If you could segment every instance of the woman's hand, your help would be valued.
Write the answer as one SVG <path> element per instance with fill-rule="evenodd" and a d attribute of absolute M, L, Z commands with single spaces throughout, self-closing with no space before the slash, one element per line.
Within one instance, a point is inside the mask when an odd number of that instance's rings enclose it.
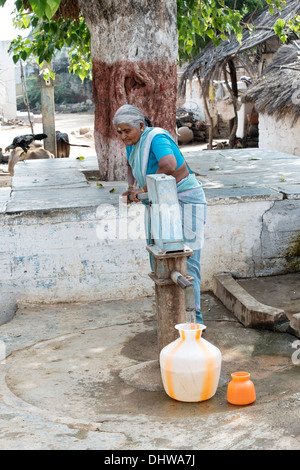
<path fill-rule="evenodd" d="M 146 192 L 142 189 L 135 189 L 130 192 L 131 200 L 134 202 L 140 202 L 140 199 L 137 198 L 137 195 Z"/>
<path fill-rule="evenodd" d="M 130 193 L 131 195 L 131 190 L 127 190 L 126 192 L 122 193 L 122 203 L 130 204 L 132 202 L 129 198 Z"/>
<path fill-rule="evenodd" d="M 133 202 L 140 202 L 140 199 L 137 198 L 137 195 L 142 193 L 144 192 L 146 192 L 141 189 L 130 189 L 128 190 L 122 194 L 122 202 L 125 203 L 129 204 Z M 129 197 L 130 195 L 130 199 Z"/>

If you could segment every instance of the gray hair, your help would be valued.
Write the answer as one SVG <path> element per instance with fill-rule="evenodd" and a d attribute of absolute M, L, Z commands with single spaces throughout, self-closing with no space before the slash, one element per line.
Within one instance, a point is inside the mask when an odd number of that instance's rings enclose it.
<path fill-rule="evenodd" d="M 140 128 L 140 122 L 145 126 L 143 127 L 148 127 L 150 120 L 146 117 L 145 117 L 141 110 L 135 106 L 126 104 L 120 107 L 115 114 L 113 120 L 113 125 L 124 124 L 128 124 L 133 127 Z"/>

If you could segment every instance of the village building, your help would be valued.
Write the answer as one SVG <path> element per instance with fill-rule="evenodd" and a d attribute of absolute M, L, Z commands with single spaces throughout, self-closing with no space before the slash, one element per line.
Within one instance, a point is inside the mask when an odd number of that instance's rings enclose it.
<path fill-rule="evenodd" d="M 179 87 L 180 96 L 185 96 L 187 102 L 195 100 L 199 103 L 200 96 L 203 103 L 198 105 L 205 115 L 209 130 L 209 138 L 210 148 L 212 148 L 212 138 L 219 136 L 229 138 L 229 147 L 257 147 L 272 148 L 266 139 L 264 129 L 270 129 L 273 124 L 263 118 L 258 131 L 262 133 L 262 140 L 258 139 L 258 145 L 246 139 L 252 138 L 248 133 L 251 123 L 251 114 L 253 107 L 251 100 L 242 100 L 242 96 L 251 83 L 254 84 L 272 62 L 274 58 L 274 54 L 282 47 L 282 43 L 276 34 L 273 27 L 278 18 L 287 21 L 300 12 L 300 6 L 298 1 L 289 1 L 282 10 L 270 14 L 268 5 L 254 14 L 250 13 L 244 18 L 244 22 L 251 21 L 254 27 L 250 30 L 246 26 L 240 43 L 234 36 L 223 42 L 216 48 L 213 42 L 209 43 L 185 69 L 180 78 Z M 294 41 L 296 37 L 293 33 L 288 37 L 288 42 Z M 220 132 L 218 128 L 220 125 L 224 127 L 225 122 L 225 132 Z M 274 142 L 271 132 L 270 140 Z M 289 152 L 286 147 L 282 151 Z"/>
<path fill-rule="evenodd" d="M 254 105 L 259 115 L 259 147 L 283 152 L 300 156 L 300 56 L 300 43 L 295 41 L 294 43 L 280 48 L 275 56 L 273 61 L 264 71 L 258 81 L 247 90 L 243 97 L 244 103 L 249 103 Z"/>

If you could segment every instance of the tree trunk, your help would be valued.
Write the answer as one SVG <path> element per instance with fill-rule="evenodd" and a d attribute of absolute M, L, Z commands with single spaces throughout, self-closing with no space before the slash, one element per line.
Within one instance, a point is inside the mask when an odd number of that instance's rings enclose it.
<path fill-rule="evenodd" d="M 165 128 L 175 135 L 176 119 L 177 71 L 177 43 L 176 0 L 78 0 L 91 35 L 91 46 L 93 66 L 93 92 L 95 107 L 95 143 L 101 179 L 110 181 L 126 179 L 126 153 L 124 145 L 120 142 L 112 124 L 112 119 L 117 109 L 124 104 L 132 104 L 138 106 L 151 120 L 153 125 Z"/>
<path fill-rule="evenodd" d="M 198 81 L 202 92 L 203 101 L 205 110 L 206 116 L 209 122 L 209 138 L 208 149 L 211 150 L 212 150 L 213 137 L 213 120 L 211 116 L 207 102 L 207 94 L 205 93 L 203 88 L 202 85 L 200 77 L 198 77 Z"/>
<path fill-rule="evenodd" d="M 236 69 L 234 62 L 232 61 L 234 60 L 229 60 L 228 62 L 230 74 L 232 94 L 234 98 L 233 102 L 235 114 L 235 116 L 230 122 L 229 130 L 230 128 L 229 146 L 231 148 L 233 148 L 235 143 L 238 124 L 237 106 L 238 92 Z"/>

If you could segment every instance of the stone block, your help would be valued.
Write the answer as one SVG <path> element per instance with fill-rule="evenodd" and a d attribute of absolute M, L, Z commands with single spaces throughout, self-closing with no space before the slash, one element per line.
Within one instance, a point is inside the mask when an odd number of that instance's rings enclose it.
<path fill-rule="evenodd" d="M 300 313 L 295 313 L 297 314 L 294 314 L 290 322 L 289 330 L 288 331 L 300 338 Z"/>
<path fill-rule="evenodd" d="M 284 325 L 288 326 L 288 319 L 284 311 L 284 310 L 262 304 L 253 297 L 235 281 L 231 274 L 218 274 L 214 276 L 214 293 L 221 301 L 236 317 L 245 327 L 258 327 L 282 331 Z"/>

